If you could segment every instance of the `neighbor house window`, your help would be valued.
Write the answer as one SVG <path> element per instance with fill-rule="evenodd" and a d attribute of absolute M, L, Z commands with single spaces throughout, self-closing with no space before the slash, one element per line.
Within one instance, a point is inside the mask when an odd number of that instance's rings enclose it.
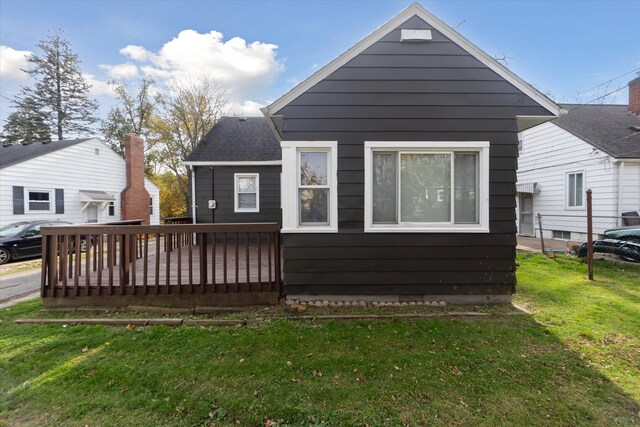
<path fill-rule="evenodd" d="M 568 231 L 556 230 L 552 230 L 552 238 L 557 239 L 562 239 L 569 240 L 571 237 L 571 233 Z"/>
<path fill-rule="evenodd" d="M 248 174 L 236 173 L 234 176 L 235 199 L 234 206 L 234 212 L 259 212 L 259 174 L 255 173 Z"/>
<path fill-rule="evenodd" d="M 41 190 L 28 190 L 28 211 L 38 211 L 49 212 L 51 211 L 52 193 L 51 191 Z"/>
<path fill-rule="evenodd" d="M 153 215 L 153 199 L 151 196 L 149 200 L 150 215 Z"/>
<path fill-rule="evenodd" d="M 365 231 L 372 232 L 436 231 L 457 232 L 488 232 L 488 164 L 489 142 L 365 142 Z"/>
<path fill-rule="evenodd" d="M 283 232 L 337 232 L 337 176 L 336 172 L 337 156 L 337 142 L 293 142 L 287 141 L 282 143 L 283 151 L 283 169 L 281 181 L 282 188 Z"/>
<path fill-rule="evenodd" d="M 573 172 L 567 174 L 566 181 L 566 185 L 567 207 L 572 208 L 584 208 L 584 172 Z"/>
<path fill-rule="evenodd" d="M 111 217 L 115 216 L 115 201 L 112 201 L 108 203 L 108 216 Z"/>

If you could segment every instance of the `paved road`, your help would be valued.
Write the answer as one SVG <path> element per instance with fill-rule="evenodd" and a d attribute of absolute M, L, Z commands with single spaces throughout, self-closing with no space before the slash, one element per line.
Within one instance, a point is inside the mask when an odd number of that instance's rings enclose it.
<path fill-rule="evenodd" d="M 40 290 L 40 269 L 36 269 L 0 276 L 0 302 L 5 300 L 36 291 Z"/>

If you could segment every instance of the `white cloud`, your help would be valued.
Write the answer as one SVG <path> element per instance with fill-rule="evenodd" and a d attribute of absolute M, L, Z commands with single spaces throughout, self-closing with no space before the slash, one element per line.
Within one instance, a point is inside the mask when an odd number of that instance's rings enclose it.
<path fill-rule="evenodd" d="M 0 79 L 5 79 L 17 81 L 21 81 L 28 78 L 28 74 L 21 70 L 27 66 L 27 58 L 33 53 L 29 51 L 20 51 L 4 45 L 0 45 Z"/>
<path fill-rule="evenodd" d="M 246 105 L 250 112 L 256 109 L 246 100 L 260 98 L 276 76 L 284 70 L 284 66 L 277 58 L 277 45 L 258 41 L 247 43 L 243 38 L 235 37 L 225 41 L 222 33 L 215 31 L 200 33 L 194 30 L 185 30 L 166 43 L 156 52 L 152 52 L 141 46 L 129 45 L 120 50 L 121 54 L 139 63 L 140 69 L 144 74 L 152 77 L 159 82 L 172 78 L 183 79 L 204 76 L 211 77 L 222 82 L 228 90 L 234 104 Z"/>
<path fill-rule="evenodd" d="M 259 103 L 249 100 L 243 102 L 237 106 L 238 107 L 233 110 L 237 110 L 240 116 L 262 116 L 262 113 L 259 108 L 263 108 L 266 104 Z"/>
<path fill-rule="evenodd" d="M 122 48 L 119 52 L 123 55 L 127 56 L 135 60 L 143 62 L 148 60 L 148 58 L 153 55 L 144 48 L 145 47 L 133 45 L 129 45 L 124 48 Z"/>
<path fill-rule="evenodd" d="M 125 80 L 132 79 L 138 77 L 138 68 L 136 65 L 128 63 L 122 63 L 124 64 L 113 65 L 109 65 L 103 64 L 99 67 L 106 70 L 108 75 L 112 78 L 116 80 Z"/>
<path fill-rule="evenodd" d="M 91 86 L 88 93 L 94 96 L 105 95 L 115 96 L 114 90 L 107 82 L 96 79 L 94 75 L 85 73 L 83 77 L 87 83 Z"/>

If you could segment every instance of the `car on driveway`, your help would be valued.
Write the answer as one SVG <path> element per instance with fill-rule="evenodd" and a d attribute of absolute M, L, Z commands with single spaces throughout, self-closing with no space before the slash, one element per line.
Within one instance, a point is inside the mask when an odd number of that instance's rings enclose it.
<path fill-rule="evenodd" d="M 613 239 L 629 241 L 640 243 L 640 225 L 634 225 L 632 226 L 628 226 L 609 229 L 604 231 L 604 235 L 609 239 Z"/>
<path fill-rule="evenodd" d="M 640 262 L 640 244 L 629 240 L 605 239 L 600 240 L 593 241 L 593 253 L 605 253 L 617 255 L 623 260 L 633 262 Z M 581 257 L 586 257 L 588 248 L 586 243 L 583 243 L 577 251 L 577 255 Z"/>
<path fill-rule="evenodd" d="M 57 220 L 40 220 L 38 221 L 25 221 L 13 223 L 1 228 L 0 229 L 0 265 L 4 264 L 12 260 L 16 260 L 41 256 L 42 250 L 42 244 L 41 227 L 62 226 L 72 225 L 71 223 Z"/>

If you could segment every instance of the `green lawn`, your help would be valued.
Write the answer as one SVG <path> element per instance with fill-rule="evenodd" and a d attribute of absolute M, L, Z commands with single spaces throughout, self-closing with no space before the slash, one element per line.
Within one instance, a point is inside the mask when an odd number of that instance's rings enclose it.
<path fill-rule="evenodd" d="M 564 258 L 546 259 L 539 256 L 521 256 L 516 303 L 531 310 L 533 315 L 503 315 L 503 307 L 488 318 L 404 320 L 400 321 L 294 322 L 271 316 L 254 326 L 212 329 L 155 327 L 127 328 L 13 325 L 15 318 L 34 316 L 41 305 L 37 302 L 24 303 L 0 313 L 0 425 L 116 425 L 120 426 L 181 425 L 340 425 L 501 425 L 637 425 L 640 421 L 639 353 L 640 345 L 640 269 L 601 263 L 596 267 L 597 282 L 587 283 L 584 264 Z"/>

